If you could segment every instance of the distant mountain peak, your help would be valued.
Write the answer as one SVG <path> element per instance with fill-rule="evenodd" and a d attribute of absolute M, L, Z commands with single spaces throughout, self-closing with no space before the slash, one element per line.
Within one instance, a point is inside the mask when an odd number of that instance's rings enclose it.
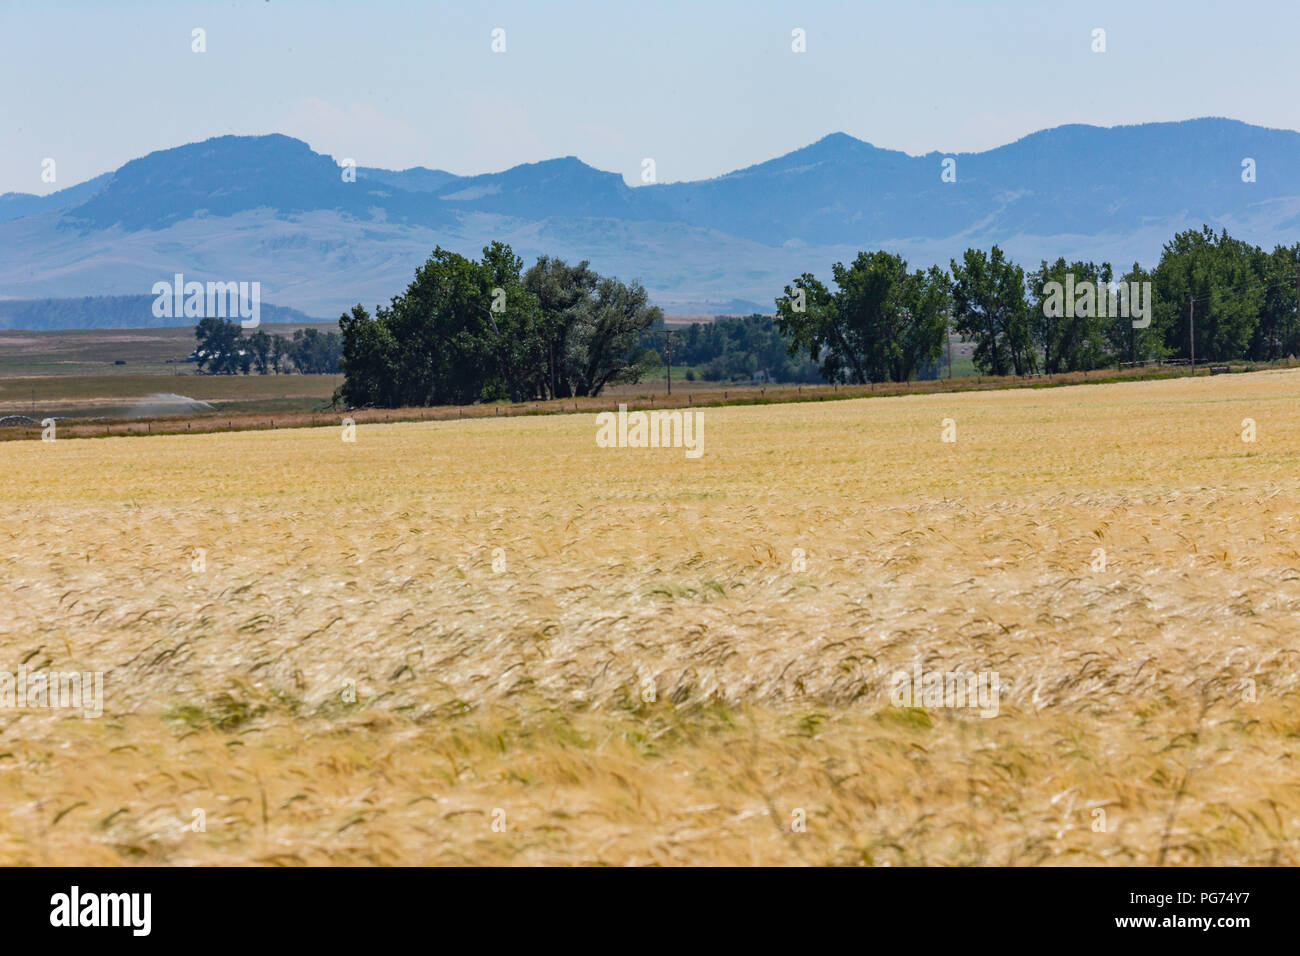
<path fill-rule="evenodd" d="M 842 132 L 836 132 L 827 135 L 808 145 L 779 157 L 777 161 L 791 157 L 816 158 L 826 160 L 849 160 L 876 152 L 886 152 L 865 141 Z"/>
<path fill-rule="evenodd" d="M 550 176 L 559 175 L 571 177 L 594 178 L 617 177 L 618 174 L 597 169 L 575 156 L 565 156 L 517 165 L 498 174 L 488 174 L 501 177 L 510 176 L 514 177 L 527 176 L 532 173 L 538 173 Z"/>
<path fill-rule="evenodd" d="M 417 167 L 399 172 L 357 166 L 355 182 L 332 159 L 289 135 L 223 136 L 150 153 L 90 182 L 46 196 L 0 196 L 0 297 L 39 298 L 115 293 L 138 295 L 174 272 L 260 279 L 267 297 L 320 315 L 393 294 L 435 245 L 474 255 L 492 238 L 507 241 L 525 258 L 543 253 L 591 263 L 603 272 L 642 280 L 653 295 L 678 311 L 697 311 L 691 303 L 768 302 L 794 274 L 823 270 L 857 250 L 885 248 L 905 255 L 914 266 L 945 263 L 968 247 L 998 244 L 1024 264 L 1058 256 L 1151 264 L 1174 232 L 1204 224 L 1265 247 L 1300 239 L 1300 132 L 1261 128 L 1220 117 L 1109 127 L 1070 123 L 982 152 L 908 155 L 836 130 L 793 152 L 714 178 L 630 188 L 619 173 L 601 171 L 570 154 L 471 177 Z M 946 157 L 956 155 L 955 176 L 943 177 Z M 1258 179 L 1241 177 L 1247 156 Z"/>
<path fill-rule="evenodd" d="M 219 157 L 228 158 L 242 165 L 276 157 L 302 159 L 320 156 L 304 141 L 279 133 L 253 135 L 223 135 L 175 147 L 156 150 L 124 165 L 119 172 L 139 167 L 150 167 L 160 165 L 171 165 L 199 160 L 210 162 Z"/>
<path fill-rule="evenodd" d="M 834 149 L 849 149 L 870 144 L 866 142 L 841 131 L 836 131 L 824 136 L 806 148 L 811 149 L 815 148 Z"/>

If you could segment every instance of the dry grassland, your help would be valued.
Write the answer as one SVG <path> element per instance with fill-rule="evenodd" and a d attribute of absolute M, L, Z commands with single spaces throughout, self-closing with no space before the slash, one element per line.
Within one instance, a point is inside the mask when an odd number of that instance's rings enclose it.
<path fill-rule="evenodd" d="M 0 864 L 537 864 L 1300 864 L 1300 371 L 1152 382 L 704 410 L 704 457 L 691 461 L 678 449 L 597 449 L 593 415 L 360 425 L 353 445 L 336 428 L 2 444 L 0 668 L 105 671 L 105 713 L 0 709 Z M 1002 688 L 996 718 L 957 708 L 896 708 L 889 700 L 889 674 L 920 662 L 927 671 L 997 671 Z M 957 443 L 940 443 L 941 419 L 956 421 Z M 1242 419 L 1256 420 L 1258 441 L 1242 442 Z"/>

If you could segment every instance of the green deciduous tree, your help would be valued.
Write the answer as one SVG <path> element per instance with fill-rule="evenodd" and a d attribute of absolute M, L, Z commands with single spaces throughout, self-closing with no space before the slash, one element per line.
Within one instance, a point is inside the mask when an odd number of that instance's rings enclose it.
<path fill-rule="evenodd" d="M 539 331 L 544 363 L 540 392 L 549 397 L 566 398 L 575 395 L 575 369 L 570 366 L 568 344 L 570 334 L 577 323 L 579 314 L 594 293 L 599 277 L 585 260 L 572 267 L 562 260 L 542 256 L 524 275 L 524 287 L 537 298 L 541 312 Z"/>
<path fill-rule="evenodd" d="M 336 398 L 352 407 L 473 403 L 479 401 L 522 400 L 597 394 L 610 383 L 637 380 L 647 359 L 639 335 L 662 314 L 649 304 L 645 288 L 596 275 L 585 262 L 573 267 L 546 257 L 525 274 L 520 260 L 506 244 L 495 242 L 485 248 L 480 262 L 439 248 L 418 271 L 406 291 L 371 316 L 360 304 L 340 320 L 344 382 Z"/>
<path fill-rule="evenodd" d="M 639 283 L 626 284 L 615 279 L 603 277 L 598 280 L 592 293 L 583 299 L 575 311 L 575 317 L 566 337 L 563 367 L 575 395 L 596 396 L 609 384 L 637 382 L 645 370 L 647 359 L 640 345 L 640 334 L 663 315 L 659 309 L 649 304 L 648 293 Z"/>
<path fill-rule="evenodd" d="M 811 274 L 804 274 L 785 287 L 783 296 L 776 300 L 778 329 L 790 342 L 790 354 L 802 351 L 818 359 L 825 379 L 862 384 L 879 381 L 905 381 L 938 357 L 943 348 L 949 299 L 947 275 L 937 268 L 909 273 L 905 260 L 888 252 L 860 253 L 849 267 L 836 262 L 831 269 L 837 291 L 831 292 Z"/>
<path fill-rule="evenodd" d="M 292 340 L 286 346 L 287 353 L 297 370 L 304 374 L 331 374 L 339 371 L 339 361 L 342 350 L 342 340 L 340 334 L 335 332 L 324 332 L 311 328 L 295 330 Z"/>
<path fill-rule="evenodd" d="M 196 343 L 196 363 L 200 371 L 206 371 L 212 374 L 234 374 L 239 368 L 241 341 L 241 326 L 223 318 L 209 317 L 200 320 L 195 329 Z"/>
<path fill-rule="evenodd" d="M 273 336 L 267 334 L 264 330 L 260 328 L 248 338 L 247 347 L 252 356 L 253 362 L 259 374 L 266 375 L 270 369 L 273 344 Z"/>
<path fill-rule="evenodd" d="M 1188 358 L 1191 354 L 1194 327 L 1196 361 L 1218 361 L 1245 356 L 1252 343 L 1265 301 L 1263 286 L 1255 267 L 1254 248 L 1227 235 L 1226 230 L 1217 235 L 1206 225 L 1200 231 L 1186 230 L 1167 242 L 1153 276 L 1158 315 L 1166 337 L 1165 346 L 1172 353 Z"/>
<path fill-rule="evenodd" d="M 1113 275 L 1110 263 L 1076 262 L 1067 264 L 1062 257 L 1052 263 L 1042 262 L 1038 270 L 1027 276 L 1031 293 L 1030 321 L 1034 343 L 1041 352 L 1044 371 L 1050 374 L 1104 367 L 1109 359 L 1106 332 L 1117 321 L 1110 313 L 1109 293 Z"/>
<path fill-rule="evenodd" d="M 1249 357 L 1258 361 L 1271 361 L 1300 354 L 1300 317 L 1297 313 L 1297 276 L 1300 272 L 1300 242 L 1290 247 L 1278 245 L 1271 254 L 1257 249 L 1252 257 L 1256 273 L 1263 286 L 1261 310 L 1249 351 Z"/>
<path fill-rule="evenodd" d="M 987 255 L 983 250 L 967 249 L 960 264 L 954 259 L 951 263 L 953 282 L 953 315 L 956 331 L 975 341 L 974 362 L 985 373 L 995 375 L 1028 374 L 1037 368 L 1023 269 L 1008 260 L 996 244 Z"/>

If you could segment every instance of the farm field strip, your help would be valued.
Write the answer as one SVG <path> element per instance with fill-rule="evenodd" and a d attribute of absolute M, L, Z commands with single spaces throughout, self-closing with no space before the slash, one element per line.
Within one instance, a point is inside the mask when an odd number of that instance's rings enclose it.
<path fill-rule="evenodd" d="M 338 428 L 1 444 L 0 572 L 9 592 L 0 620 L 0 670 L 104 671 L 104 715 L 0 707 L 0 863 L 1204 863 L 1300 864 L 1300 370 L 1166 381 L 704 409 L 704 456 L 691 461 L 678 449 L 597 449 L 594 414 L 360 425 L 351 444 Z M 893 705 L 891 675 L 919 667 L 926 672 L 997 672 L 1001 688 L 996 717 L 961 708 Z M 948 418 L 957 441 L 940 441 Z"/>

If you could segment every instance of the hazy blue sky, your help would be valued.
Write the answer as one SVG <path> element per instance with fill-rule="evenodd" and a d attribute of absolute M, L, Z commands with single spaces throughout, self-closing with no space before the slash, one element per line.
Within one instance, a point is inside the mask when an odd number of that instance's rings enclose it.
<path fill-rule="evenodd" d="M 0 0 L 0 191 L 46 192 L 82 181 L 148 152 L 218 135 L 281 132 L 303 139 L 320 152 L 390 169 L 421 165 L 468 175 L 569 154 L 638 183 L 642 157 L 655 158 L 659 182 L 708 177 L 788 152 L 835 130 L 908 153 L 976 151 L 1009 142 L 1033 130 L 1073 122 L 1108 125 L 1220 115 L 1268 126 L 1300 129 L 1300 2 L 983 0 L 915 2 L 615 2 L 344 2 L 261 0 L 216 3 Z M 41 160 L 57 159 L 57 185 L 40 182 Z M 191 30 L 206 29 L 207 53 L 191 53 Z M 806 30 L 807 53 L 791 52 L 791 30 Z M 491 30 L 506 30 L 506 53 L 491 53 Z M 1107 52 L 1093 54 L 1091 32 L 1105 28 Z"/>

